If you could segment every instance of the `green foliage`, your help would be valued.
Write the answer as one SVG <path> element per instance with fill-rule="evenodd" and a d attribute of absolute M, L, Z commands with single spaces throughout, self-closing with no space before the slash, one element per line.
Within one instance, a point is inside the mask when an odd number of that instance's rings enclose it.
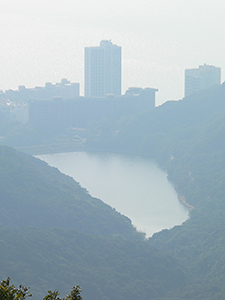
<path fill-rule="evenodd" d="M 41 229 L 36 228 L 16 229 L 2 228 L 0 231 L 0 263 L 1 267 L 0 272 L 0 277 L 4 277 L 8 274 L 12 274 L 13 279 L 17 283 L 22 281 L 29 285 L 35 300 L 43 298 L 47 290 L 52 290 L 56 287 L 62 294 L 66 294 L 70 287 L 77 281 L 83 290 L 83 295 L 85 299 L 112 299 L 116 298 L 125 300 L 133 294 L 140 297 L 145 300 L 153 298 L 164 294 L 169 290 L 177 287 L 184 286 L 187 282 L 187 274 L 175 260 L 148 244 L 147 241 L 131 241 L 119 238 L 109 238 L 97 236 L 84 235 L 74 230 L 60 229 Z M 149 294 L 151 290 L 151 298 Z"/>
<path fill-rule="evenodd" d="M 52 292 L 53 291 L 48 291 L 48 295 L 44 297 L 44 299 L 42 300 L 81 300 L 83 299 L 81 295 L 81 291 L 82 291 L 79 285 L 72 287 L 70 294 L 67 294 L 65 298 L 60 298 L 59 295 L 60 295 L 59 291 L 56 290 Z"/>
<path fill-rule="evenodd" d="M 162 300 L 189 299 L 225 299 L 225 258 L 224 254 L 225 242 L 225 183 L 225 84 L 179 101 L 170 101 L 150 112 L 140 115 L 127 116 L 116 122 L 106 120 L 89 127 L 86 148 L 97 151 L 105 150 L 147 156 L 157 161 L 160 166 L 166 170 L 177 190 L 195 209 L 190 212 L 190 219 L 181 226 L 177 226 L 170 230 L 164 230 L 146 241 L 133 229 L 129 220 L 114 211 L 98 199 L 94 199 L 72 179 L 62 175 L 56 170 L 39 161 L 6 147 L 1 147 L 0 154 L 1 225 L 11 226 L 11 228 L 0 228 L 0 274 L 3 278 L 10 274 L 19 282 L 23 277 L 34 290 L 37 298 L 43 297 L 43 291 L 56 285 L 64 292 L 75 282 L 79 282 L 84 290 L 85 298 L 105 300 L 118 299 L 158 299 Z M 56 298 L 60 295 L 53 291 L 47 296 Z M 32 226 L 37 228 L 20 228 Z"/>
<path fill-rule="evenodd" d="M 58 296 L 60 295 L 59 291 L 55 290 L 56 291 L 51 292 L 53 291 L 48 291 L 48 295 L 45 296 L 43 300 L 60 300 L 62 299 Z"/>
<path fill-rule="evenodd" d="M 195 208 L 190 214 L 190 219 L 181 226 L 177 226 L 171 230 L 165 230 L 153 236 L 149 242 L 177 259 L 188 272 L 190 276 L 189 284 L 181 290 L 173 291 L 159 299 L 225 299 L 225 290 L 224 286 L 225 276 L 225 262 L 224 253 L 225 229 L 224 225 L 225 209 L 225 117 L 225 84 L 178 101 L 169 101 L 151 112 L 121 121 L 117 130 L 118 134 L 114 138 L 114 147 L 112 151 L 148 156 L 157 161 L 159 165 L 167 171 L 169 178 L 175 186 L 177 191 Z M 106 139 L 104 147 L 110 152 L 110 143 Z M 97 143 L 94 148 L 99 150 Z"/>
<path fill-rule="evenodd" d="M 65 299 L 72 300 L 81 300 L 83 299 L 81 295 L 80 296 L 81 290 L 81 289 L 79 285 L 78 285 L 76 286 L 75 286 L 71 289 L 71 293 L 65 297 L 67 298 Z"/>
<path fill-rule="evenodd" d="M 24 300 L 28 297 L 32 297 L 32 293 L 30 295 L 29 288 L 25 286 L 19 285 L 19 288 L 16 288 L 14 284 L 10 284 L 10 282 L 11 278 L 9 277 L 5 280 L 1 281 L 0 288 L 0 299 L 3 300 Z M 48 294 L 42 299 L 45 300 L 82 300 L 81 291 L 82 291 L 79 285 L 72 287 L 70 294 L 67 294 L 65 298 L 60 298 L 59 295 L 60 295 L 59 291 L 55 290 L 53 292 L 48 290 Z"/>
<path fill-rule="evenodd" d="M 9 277 L 5 280 L 1 281 L 0 288 L 0 299 L 3 300 L 23 300 L 27 298 L 32 296 L 29 292 L 29 288 L 25 286 L 20 285 L 19 288 L 16 288 L 14 284 L 11 284 L 10 286 L 10 281 L 11 279 Z"/>
<path fill-rule="evenodd" d="M 108 205 L 104 204 L 101 200 L 92 197 L 76 182 L 72 178 L 61 173 L 55 168 L 49 167 L 45 162 L 5 146 L 0 146 L 0 186 L 1 194 L 0 203 L 1 207 L 0 214 L 0 226 L 23 227 L 31 226 L 45 228 L 55 227 L 68 228 L 73 228 L 85 233 L 103 235 L 119 235 L 133 239 L 143 239 L 142 235 L 136 232 L 129 219 L 114 210 Z"/>
<path fill-rule="evenodd" d="M 4 278 L 9 274 L 13 277 L 16 283 L 23 281 L 28 283 L 31 288 L 35 300 L 43 298 L 46 290 L 53 290 L 56 285 L 63 294 L 77 281 L 83 287 L 85 299 L 123 299 L 140 297 L 145 300 L 162 295 L 172 288 L 182 286 L 186 281 L 186 272 L 172 259 L 148 244 L 138 232 L 133 228 L 129 219 L 123 216 L 101 201 L 92 197 L 71 178 L 60 173 L 57 169 L 49 167 L 46 163 L 3 145 L 0 149 L 0 169 L 1 203 L 0 217 L 1 224 L 0 231 L 0 276 Z M 56 291 L 50 293 L 47 297 L 59 297 Z M 78 290 L 74 289 L 70 297 L 76 297 Z"/>

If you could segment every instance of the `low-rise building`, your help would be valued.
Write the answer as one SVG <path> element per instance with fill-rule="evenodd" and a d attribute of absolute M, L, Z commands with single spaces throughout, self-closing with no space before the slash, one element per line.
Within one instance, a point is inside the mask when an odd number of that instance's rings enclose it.
<path fill-rule="evenodd" d="M 41 100 L 30 101 L 29 106 L 29 122 L 38 127 L 55 128 L 69 128 L 73 127 L 80 128 L 85 128 L 91 121 L 99 121 L 111 118 L 118 119 L 122 116 L 145 112 L 151 110 L 155 107 L 155 93 L 158 89 L 146 88 L 145 89 L 139 88 L 129 88 L 125 95 L 119 96 L 109 95 L 105 97 L 93 98 L 78 97 L 66 100 L 59 97 L 47 101 Z"/>

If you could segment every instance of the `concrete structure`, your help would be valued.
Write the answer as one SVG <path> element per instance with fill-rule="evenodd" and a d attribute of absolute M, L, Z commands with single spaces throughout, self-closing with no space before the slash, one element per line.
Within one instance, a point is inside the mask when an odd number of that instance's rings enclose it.
<path fill-rule="evenodd" d="M 24 124 L 26 124 L 29 119 L 28 106 L 28 104 L 26 103 L 24 104 L 23 104 L 12 105 L 12 107 L 10 111 L 10 119 L 16 121 L 18 121 Z"/>
<path fill-rule="evenodd" d="M 185 72 L 185 97 L 202 90 L 207 89 L 215 85 L 217 85 L 221 83 L 221 69 L 214 66 L 203 64 L 205 65 L 200 65 L 198 69 L 186 69 Z"/>
<path fill-rule="evenodd" d="M 61 97 L 66 100 L 67 99 L 72 99 L 76 97 L 79 97 L 80 91 L 79 92 L 80 87 L 79 83 L 71 83 L 66 79 L 62 79 L 60 83 L 53 84 L 51 83 L 46 83 L 44 87 L 27 88 L 24 86 L 20 86 L 19 85 L 18 90 L 8 90 L 4 92 L 0 95 L 2 98 L 7 99 L 14 103 L 26 103 L 30 100 L 51 100 L 55 97 Z"/>
<path fill-rule="evenodd" d="M 29 120 L 28 109 L 28 105 L 25 103 L 20 104 L 20 103 L 17 104 L 13 103 L 1 96 L 1 95 L 5 96 L 3 95 L 5 94 L 0 92 L 0 114 L 1 118 L 5 118 L 5 120 L 9 120 L 18 121 L 24 124 Z"/>
<path fill-rule="evenodd" d="M 124 116 L 145 112 L 154 109 L 155 105 L 155 93 L 158 89 L 144 88 L 146 89 L 138 88 L 131 88 L 122 96 L 111 96 L 95 98 L 78 97 L 70 100 L 63 100 L 59 98 L 49 101 L 31 101 L 29 105 L 29 122 L 38 128 L 61 129 L 66 129 L 75 127 L 78 128 L 86 128 L 89 123 L 94 121 L 98 122 L 104 119 L 118 119 Z"/>
<path fill-rule="evenodd" d="M 99 47 L 86 47 L 85 50 L 85 97 L 91 98 L 96 97 L 104 97 L 108 95 L 114 95 L 118 96 L 121 95 L 121 47 L 115 45 L 110 41 L 105 40 L 101 42 Z"/>

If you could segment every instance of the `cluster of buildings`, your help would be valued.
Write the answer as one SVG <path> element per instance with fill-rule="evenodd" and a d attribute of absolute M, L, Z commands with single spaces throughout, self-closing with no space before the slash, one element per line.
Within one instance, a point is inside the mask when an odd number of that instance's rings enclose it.
<path fill-rule="evenodd" d="M 23 86 L 19 87 L 18 91 L 6 91 L 4 95 L 0 95 L 5 97 L 14 103 L 28 103 L 29 122 L 39 127 L 54 128 L 86 127 L 89 122 L 101 120 L 112 117 L 118 118 L 124 115 L 150 110 L 155 107 L 155 93 L 158 89 L 148 88 L 129 88 L 124 95 L 121 95 L 121 47 L 115 45 L 110 41 L 104 40 L 100 42 L 100 46 L 85 48 L 85 90 L 84 97 L 79 96 L 79 83 L 71 83 L 65 79 L 54 85 L 50 83 L 46 83 L 45 88 L 37 87 L 33 89 L 27 89 Z"/>
<path fill-rule="evenodd" d="M 80 87 L 79 83 L 71 83 L 66 79 L 62 79 L 60 83 L 53 84 L 51 83 L 46 83 L 44 87 L 27 88 L 24 86 L 19 86 L 17 90 L 12 90 L 0 91 L 0 109 L 3 114 L 8 118 L 19 121 L 25 124 L 29 119 L 29 107 L 28 103 L 31 101 L 40 101 L 38 100 L 47 101 L 50 99 L 60 98 L 65 99 L 73 99 L 79 97 L 80 91 Z"/>
<path fill-rule="evenodd" d="M 155 93 L 158 89 L 150 88 L 129 88 L 124 95 L 121 95 L 121 47 L 114 44 L 109 40 L 104 40 L 100 42 L 100 46 L 85 48 L 85 84 L 84 97 L 80 97 L 80 88 L 79 83 L 71 83 L 67 79 L 63 79 L 58 84 L 46 83 L 44 87 L 37 87 L 30 89 L 20 85 L 17 91 L 11 90 L 0 92 L 0 108 L 3 113 L 11 117 L 24 123 L 28 121 L 36 126 L 51 128 L 56 128 L 85 127 L 92 121 L 99 121 L 112 116 L 118 117 L 134 113 L 141 113 L 155 108 Z M 220 84 L 221 80 L 221 69 L 205 64 L 197 69 L 189 69 L 185 70 L 185 97 L 215 85 Z"/>
<path fill-rule="evenodd" d="M 0 97 L 3 97 L 10 100 L 11 102 L 16 103 L 26 103 L 30 100 L 37 101 L 41 99 L 42 100 L 47 100 L 52 99 L 55 97 L 61 97 L 65 99 L 71 99 L 77 97 L 79 97 L 80 92 L 80 88 L 79 83 L 71 83 L 66 79 L 62 79 L 60 83 L 53 84 L 49 82 L 45 84 L 45 87 L 26 88 L 25 86 L 20 86 L 19 85 L 18 90 L 7 90 L 4 92 L 0 92 Z"/>
<path fill-rule="evenodd" d="M 47 101 L 43 100 L 35 101 L 31 101 L 29 105 L 29 119 L 31 123 L 38 127 L 55 128 L 69 128 L 73 127 L 78 128 L 86 128 L 90 122 L 98 122 L 104 119 L 118 119 L 124 116 L 138 113 L 142 113 L 151 110 L 155 107 L 155 95 L 156 89 L 146 88 L 145 89 L 139 88 L 129 88 L 124 95 L 114 96 L 115 95 L 110 95 L 103 97 L 80 97 L 73 99 L 63 100 L 59 98 Z"/>
<path fill-rule="evenodd" d="M 46 100 L 41 99 L 29 102 L 29 121 L 36 126 L 52 128 L 72 128 L 70 127 L 81 128 L 86 127 L 89 123 L 94 121 L 98 122 L 104 119 L 117 118 L 131 114 L 144 112 L 155 108 L 155 93 L 158 89 L 148 88 L 129 88 L 125 94 L 121 96 L 121 47 L 114 45 L 111 41 L 103 40 L 98 47 L 89 47 L 85 48 L 85 90 L 84 97 L 79 96 L 70 98 L 62 97 Z"/>

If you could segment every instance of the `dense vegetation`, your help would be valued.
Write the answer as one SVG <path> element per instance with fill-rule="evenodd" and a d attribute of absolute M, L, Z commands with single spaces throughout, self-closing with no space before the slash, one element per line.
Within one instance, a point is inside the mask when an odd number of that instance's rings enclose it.
<path fill-rule="evenodd" d="M 24 300 L 29 297 L 33 297 L 32 296 L 29 291 L 29 287 L 21 285 L 20 284 L 18 288 L 14 287 L 16 286 L 10 282 L 12 278 L 8 277 L 6 280 L 2 280 L 0 284 L 0 299 L 5 300 Z M 81 288 L 78 286 L 74 286 L 71 290 L 70 294 L 67 294 L 65 298 L 63 298 L 59 297 L 60 293 L 56 290 L 52 291 L 48 291 L 48 293 L 44 298 L 43 300 L 81 300 L 83 299 L 81 295 Z"/>
<path fill-rule="evenodd" d="M 186 273 L 175 260 L 148 244 L 143 235 L 135 230 L 129 220 L 101 201 L 92 197 L 70 177 L 60 173 L 57 169 L 50 167 L 43 161 L 5 146 L 0 146 L 0 177 L 1 203 L 0 252 L 0 278 L 6 278 L 10 275 L 16 283 L 30 286 L 34 299 L 39 299 L 45 295 L 48 290 L 58 289 L 64 294 L 72 286 L 76 284 L 82 285 L 84 299 L 135 299 L 140 296 L 145 300 L 166 294 L 167 290 L 184 284 L 188 279 Z"/>
<path fill-rule="evenodd" d="M 31 287 L 31 291 L 34 299 L 42 299 L 48 290 L 59 289 L 63 296 L 73 284 L 78 284 L 82 287 L 84 299 L 135 299 L 139 297 L 143 299 L 150 299 L 164 294 L 168 289 L 175 288 L 186 283 L 187 279 L 184 271 L 174 259 L 167 257 L 160 251 L 144 242 L 130 241 L 120 238 L 107 238 L 96 236 L 90 236 L 82 234 L 72 229 L 68 230 L 58 228 L 48 229 L 39 229 L 35 228 L 17 229 L 2 228 L 0 232 L 1 236 L 0 251 L 1 251 L 0 264 L 1 266 L 0 275 L 3 279 L 9 273 L 15 282 L 25 284 Z"/>
<path fill-rule="evenodd" d="M 76 182 L 70 177 L 59 172 L 58 169 L 49 167 L 46 163 L 38 159 L 5 146 L 0 146 L 0 183 L 1 197 L 0 226 L 22 227 L 26 227 L 30 226 L 44 228 L 55 227 L 76 229 L 83 233 L 103 235 L 120 235 L 128 238 L 137 237 L 137 233 L 131 225 L 131 221 L 114 210 L 100 200 L 92 197 Z"/>
<path fill-rule="evenodd" d="M 30 285 L 39 299 L 49 289 L 59 289 L 64 293 L 75 284 L 82 285 L 84 299 L 159 299 L 163 300 L 188 299 L 225 299 L 225 258 L 224 254 L 225 240 L 225 121 L 225 84 L 186 98 L 180 101 L 170 101 L 145 114 L 134 115 L 117 120 L 104 120 L 100 123 L 90 124 L 86 132 L 87 136 L 86 149 L 94 151 L 106 151 L 136 154 L 149 157 L 157 161 L 159 165 L 167 171 L 170 179 L 175 184 L 177 191 L 195 208 L 190 213 L 190 219 L 182 225 L 156 234 L 146 242 L 141 234 L 136 232 L 128 219 L 114 211 L 98 199 L 94 199 L 75 182 L 44 163 L 10 148 L 1 147 L 0 158 L 1 219 L 0 235 L 1 267 L 0 274 L 1 278 L 13 277 L 17 283 Z M 15 131 L 10 141 L 16 145 Z"/>
<path fill-rule="evenodd" d="M 225 264 L 224 256 L 225 228 L 224 222 L 225 212 L 225 95 L 225 84 L 189 97 L 177 102 L 173 101 L 168 102 L 152 111 L 140 116 L 134 116 L 117 123 L 111 128 L 111 132 L 115 129 L 118 133 L 107 140 L 100 137 L 97 143 L 95 138 L 89 140 L 89 146 L 94 149 L 102 148 L 125 153 L 133 153 L 150 157 L 158 162 L 168 173 L 170 179 L 175 185 L 178 192 L 195 208 L 190 214 L 190 219 L 181 226 L 177 226 L 171 230 L 165 230 L 149 239 L 149 243 L 156 246 L 176 258 L 188 271 L 192 279 L 187 288 L 172 293 L 162 299 L 224 299 Z"/>

